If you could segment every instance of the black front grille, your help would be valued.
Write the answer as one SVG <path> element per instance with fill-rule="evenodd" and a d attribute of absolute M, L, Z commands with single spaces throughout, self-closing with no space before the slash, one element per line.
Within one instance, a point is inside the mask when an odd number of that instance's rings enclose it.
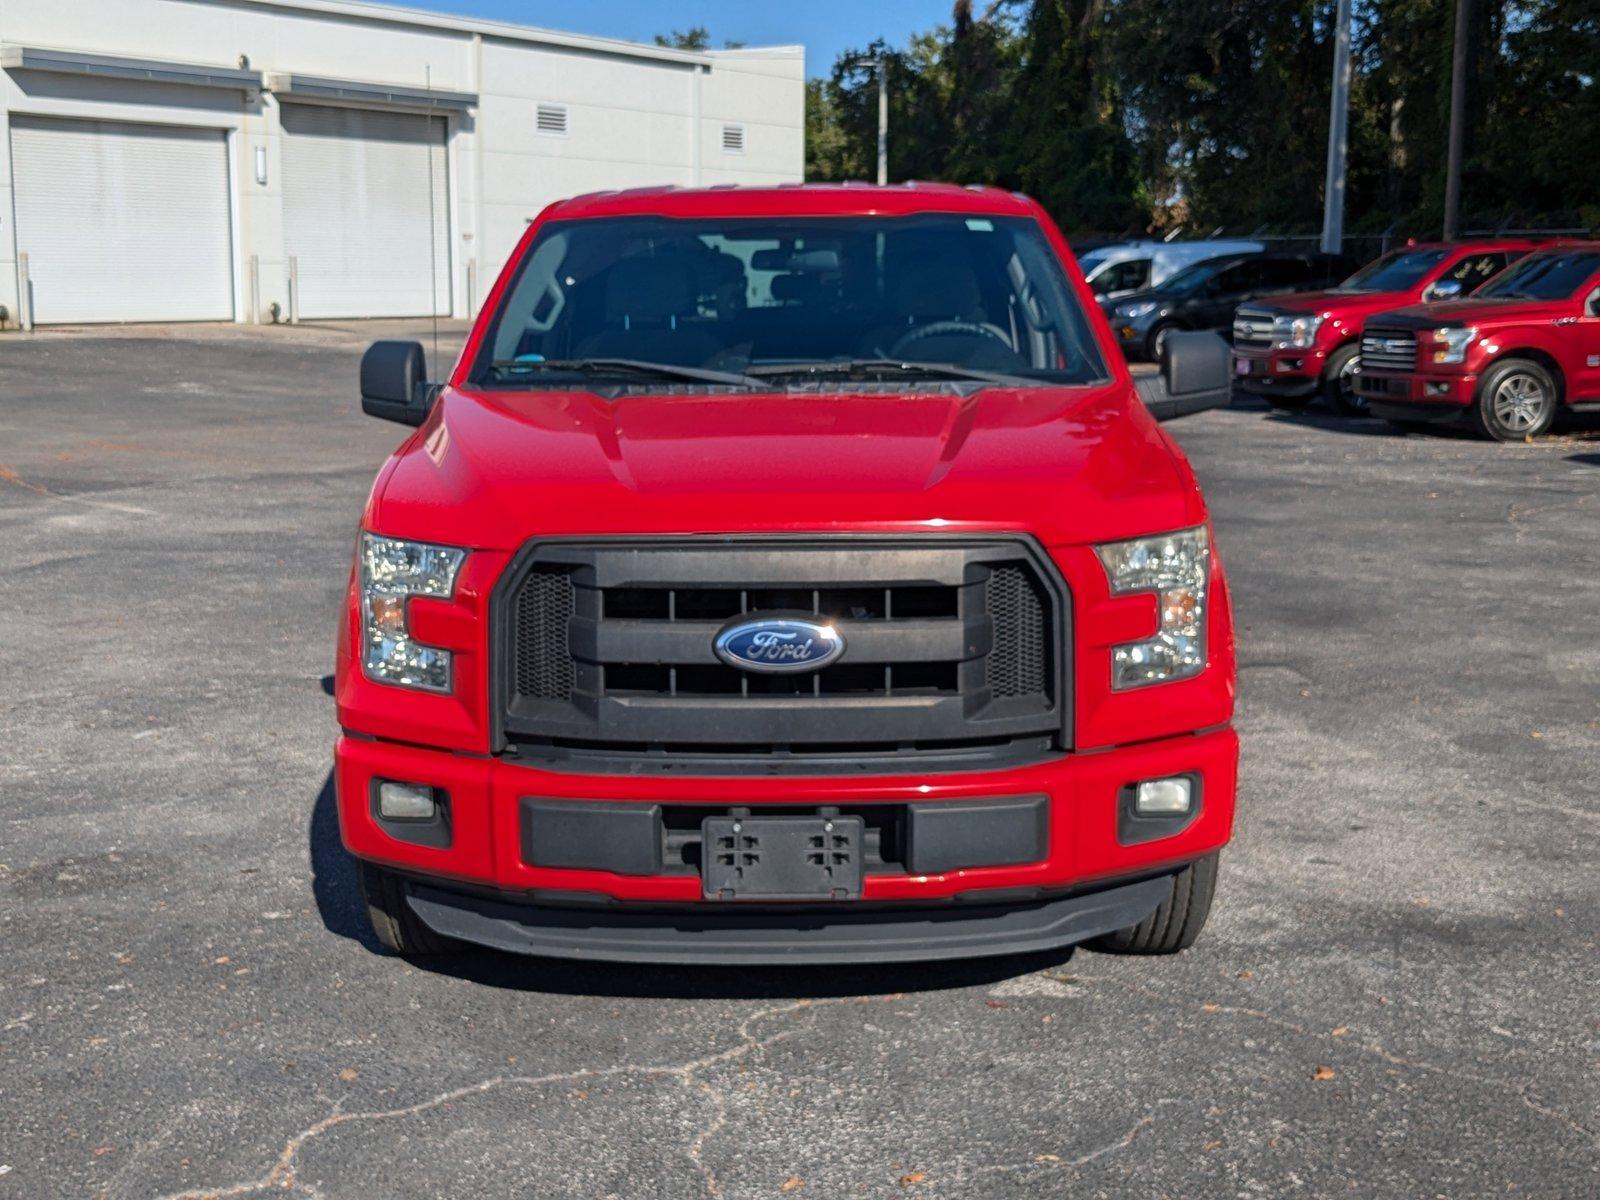
<path fill-rule="evenodd" d="M 1369 328 L 1365 330 L 1361 343 L 1360 362 L 1362 369 L 1384 369 L 1410 372 L 1416 368 L 1417 337 L 1415 330 L 1403 328 Z"/>
<path fill-rule="evenodd" d="M 825 755 L 987 751 L 1024 741 L 1060 746 L 1064 727 L 1064 637 L 1068 597 L 1048 559 L 1022 539 L 983 541 L 950 538 L 755 540 L 702 538 L 645 542 L 539 543 L 521 553 L 495 596 L 504 669 L 498 714 L 505 743 L 521 751 L 575 754 L 606 751 L 649 759 L 773 756 L 815 762 Z M 780 675 L 751 673 L 723 663 L 712 650 L 716 635 L 730 620 L 759 614 L 828 617 L 847 642 L 841 659 L 815 672 Z"/>

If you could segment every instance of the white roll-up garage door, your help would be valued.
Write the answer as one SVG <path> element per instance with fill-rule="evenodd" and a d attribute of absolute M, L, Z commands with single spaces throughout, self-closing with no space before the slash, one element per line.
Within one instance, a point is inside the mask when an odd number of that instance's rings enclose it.
<path fill-rule="evenodd" d="M 225 137 L 221 131 L 93 120 L 72 120 L 12 115 L 10 125 L 18 249 L 27 255 L 35 323 L 231 320 L 234 314 L 229 179 Z"/>
<path fill-rule="evenodd" d="M 445 127 L 441 118 L 352 108 L 285 103 L 282 108 L 285 244 L 297 267 L 299 314 L 302 318 L 416 316 L 449 313 L 450 278 Z"/>

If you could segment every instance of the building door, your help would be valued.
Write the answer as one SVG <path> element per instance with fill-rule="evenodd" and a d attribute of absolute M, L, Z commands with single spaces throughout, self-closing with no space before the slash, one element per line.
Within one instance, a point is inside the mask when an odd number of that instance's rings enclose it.
<path fill-rule="evenodd" d="M 230 193 L 226 138 L 221 131 L 108 121 L 43 118 L 12 114 L 10 123 L 18 251 L 27 255 L 33 320 L 39 324 L 163 321 L 231 320 L 235 317 Z"/>
<path fill-rule="evenodd" d="M 284 103 L 280 112 L 283 131 L 282 164 L 286 253 L 296 261 L 298 315 L 303 319 L 443 315 L 450 312 L 450 261 L 445 121 L 437 117 L 354 108 Z"/>

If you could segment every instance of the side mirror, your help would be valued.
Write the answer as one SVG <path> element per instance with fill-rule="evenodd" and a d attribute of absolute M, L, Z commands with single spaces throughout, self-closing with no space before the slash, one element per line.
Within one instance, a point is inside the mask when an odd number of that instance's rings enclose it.
<path fill-rule="evenodd" d="M 1228 405 L 1231 399 L 1230 353 L 1227 343 L 1217 334 L 1210 332 L 1172 332 L 1164 340 L 1161 359 L 1161 373 L 1166 395 L 1146 402 L 1156 420 L 1165 421 Z"/>
<path fill-rule="evenodd" d="M 1444 301 L 1459 298 L 1464 292 L 1462 281 L 1454 279 L 1445 279 L 1439 281 L 1430 288 L 1428 297 L 1430 301 Z"/>
<path fill-rule="evenodd" d="M 360 388 L 363 411 L 368 415 L 418 427 L 426 420 L 439 390 L 438 385 L 426 383 L 425 355 L 422 344 L 412 341 L 376 341 L 364 353 L 360 367 Z"/>
<path fill-rule="evenodd" d="M 1585 315 L 1592 317 L 1600 317 L 1600 287 L 1596 287 L 1588 296 L 1585 305 Z"/>

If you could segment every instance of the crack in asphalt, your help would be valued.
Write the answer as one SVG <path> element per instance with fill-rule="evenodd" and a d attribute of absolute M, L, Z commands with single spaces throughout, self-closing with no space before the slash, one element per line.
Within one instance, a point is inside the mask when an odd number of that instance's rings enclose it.
<path fill-rule="evenodd" d="M 1213 1003 L 1204 1003 L 1197 1006 L 1199 1011 L 1208 1015 L 1247 1017 L 1310 1038 L 1327 1042 L 1342 1049 L 1355 1050 L 1397 1067 L 1433 1073 L 1449 1078 L 1480 1084 L 1512 1095 L 1532 1111 L 1565 1126 L 1600 1146 L 1600 1135 L 1567 1113 L 1541 1104 L 1528 1094 L 1528 1086 L 1506 1079 L 1469 1072 L 1395 1054 L 1376 1043 L 1351 1040 L 1318 1030 L 1258 1009 Z M 1186 1007 L 1153 990 L 1113 978 L 1045 972 L 1048 977 L 1064 983 L 1114 986 L 1169 1006 Z"/>
<path fill-rule="evenodd" d="M 228 1200 L 270 1190 L 280 1193 L 291 1190 L 315 1200 L 322 1194 L 299 1176 L 297 1162 L 302 1147 L 344 1124 L 380 1122 L 416 1116 L 461 1100 L 509 1087 L 538 1087 L 635 1075 L 647 1078 L 674 1078 L 686 1087 L 697 1084 L 715 1103 L 714 1117 L 696 1134 L 686 1153 L 704 1179 L 706 1195 L 714 1198 L 723 1195 L 715 1173 L 702 1159 L 704 1147 L 726 1124 L 727 1102 L 721 1090 L 696 1076 L 705 1071 L 749 1056 L 802 1033 L 807 1026 L 799 1024 L 759 1039 L 751 1033 L 751 1026 L 767 1019 L 849 1004 L 888 1003 L 904 999 L 903 992 L 877 997 L 866 996 L 808 1000 L 762 1009 L 743 1019 L 737 1027 L 739 1045 L 680 1064 L 620 1064 L 614 1067 L 584 1068 L 536 1076 L 499 1075 L 445 1091 L 413 1104 L 385 1110 L 354 1112 L 335 1111 L 288 1138 L 273 1165 L 258 1178 L 214 1187 L 191 1188 L 166 1195 L 160 1200 Z"/>

